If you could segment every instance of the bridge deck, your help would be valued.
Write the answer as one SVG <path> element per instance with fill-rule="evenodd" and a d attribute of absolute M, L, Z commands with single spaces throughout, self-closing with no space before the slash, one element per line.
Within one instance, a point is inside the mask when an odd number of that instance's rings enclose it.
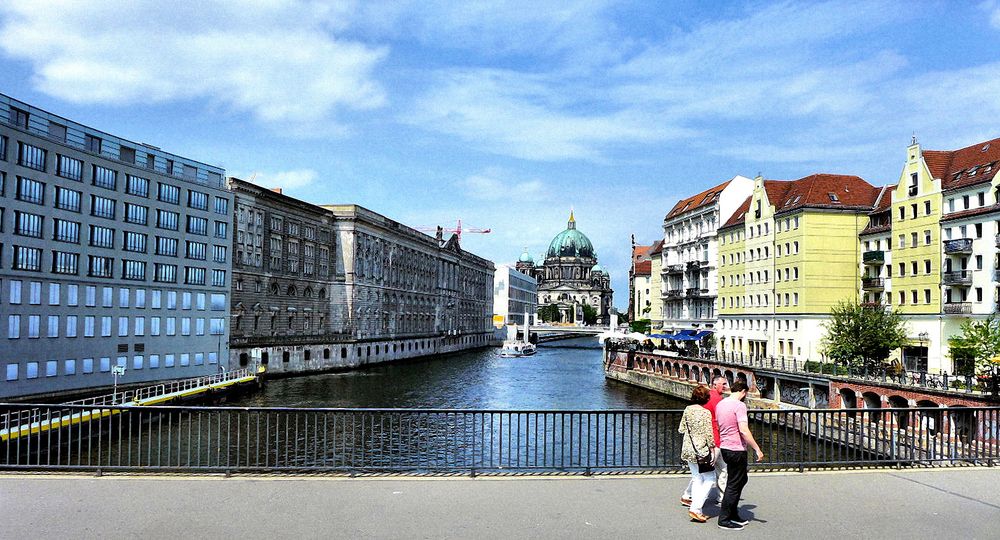
<path fill-rule="evenodd" d="M 259 376 L 247 370 L 241 370 L 228 376 L 216 376 L 204 378 L 175 381 L 168 384 L 149 387 L 155 389 L 163 389 L 162 393 L 140 397 L 148 394 L 143 389 L 133 392 L 118 394 L 133 397 L 117 404 L 113 403 L 114 399 L 108 400 L 108 395 L 84 401 L 94 402 L 95 408 L 90 410 L 71 409 L 62 414 L 39 414 L 26 409 L 24 418 L 0 418 L 0 422 L 13 425 L 0 430 L 0 442 L 4 442 L 101 419 L 126 412 L 126 408 L 165 404 L 177 400 L 193 397 L 212 391 L 225 389 L 238 385 L 254 382 Z"/>

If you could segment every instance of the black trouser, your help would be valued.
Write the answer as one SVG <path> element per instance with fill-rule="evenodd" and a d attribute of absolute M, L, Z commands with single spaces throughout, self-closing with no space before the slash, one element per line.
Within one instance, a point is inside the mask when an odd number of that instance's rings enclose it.
<path fill-rule="evenodd" d="M 746 451 L 739 451 L 729 450 L 721 449 L 722 456 L 727 468 L 728 479 L 721 506 L 721 510 L 718 519 L 721 524 L 735 519 L 739 519 L 738 508 L 742 492 L 748 480 L 748 460 Z"/>

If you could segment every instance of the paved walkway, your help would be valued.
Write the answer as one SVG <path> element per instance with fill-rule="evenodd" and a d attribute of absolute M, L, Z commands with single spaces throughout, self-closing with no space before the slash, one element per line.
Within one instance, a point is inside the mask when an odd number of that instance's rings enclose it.
<path fill-rule="evenodd" d="M 597 539 L 670 538 L 690 539 L 728 536 L 750 538 L 859 538 L 1000 539 L 1000 469 L 980 469 L 770 474 L 752 473 L 742 508 L 754 521 L 742 532 L 720 531 L 714 524 L 691 524 L 677 500 L 687 480 L 684 476 L 461 478 L 343 478 L 89 477 L 13 475 L 0 476 L 0 537 L 5 538 L 448 538 L 481 540 L 491 538 Z M 706 512 L 715 515 L 719 509 L 711 505 Z"/>

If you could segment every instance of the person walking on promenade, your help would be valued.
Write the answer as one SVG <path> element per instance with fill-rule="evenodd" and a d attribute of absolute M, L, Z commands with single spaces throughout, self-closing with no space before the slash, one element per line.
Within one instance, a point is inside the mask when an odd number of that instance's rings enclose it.
<path fill-rule="evenodd" d="M 755 451 L 757 463 L 764 459 L 764 454 L 755 440 L 748 426 L 747 407 L 743 402 L 749 389 L 744 381 L 735 381 L 731 387 L 731 394 L 716 405 L 716 416 L 719 428 L 721 455 L 726 465 L 728 478 L 718 519 L 719 528 L 730 530 L 742 530 L 749 521 L 739 515 L 738 508 L 741 495 L 748 480 L 748 462 L 746 449 L 747 445 Z"/>
<path fill-rule="evenodd" d="M 717 375 L 712 379 L 709 400 L 704 406 L 712 414 L 712 429 L 716 455 L 715 468 L 716 479 L 715 484 L 718 490 L 718 494 L 715 500 L 721 504 L 726 486 L 727 475 L 725 461 L 721 458 L 720 439 L 716 414 L 716 405 L 725 398 L 723 394 L 728 390 L 728 381 L 723 375 Z M 694 482 L 692 478 L 681 497 L 681 504 L 690 507 Z"/>
<path fill-rule="evenodd" d="M 680 422 L 679 431 L 683 436 L 681 458 L 688 463 L 692 475 L 690 507 L 688 514 L 692 521 L 703 523 L 709 519 L 703 513 L 703 506 L 715 481 L 715 464 L 716 456 L 711 414 L 704 406 L 709 401 L 710 392 L 707 387 L 699 385 L 692 392 L 691 399 L 693 403 L 685 409 Z"/>

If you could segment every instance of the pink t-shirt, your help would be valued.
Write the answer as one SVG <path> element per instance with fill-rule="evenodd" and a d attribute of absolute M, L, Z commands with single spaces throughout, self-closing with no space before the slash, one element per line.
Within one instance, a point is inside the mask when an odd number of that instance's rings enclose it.
<path fill-rule="evenodd" d="M 747 407 L 742 401 L 732 398 L 726 398 L 719 402 L 716 407 L 715 414 L 718 425 L 720 440 L 720 448 L 736 451 L 741 451 L 746 449 L 742 436 L 739 431 L 739 422 L 748 422 L 747 411 Z"/>

